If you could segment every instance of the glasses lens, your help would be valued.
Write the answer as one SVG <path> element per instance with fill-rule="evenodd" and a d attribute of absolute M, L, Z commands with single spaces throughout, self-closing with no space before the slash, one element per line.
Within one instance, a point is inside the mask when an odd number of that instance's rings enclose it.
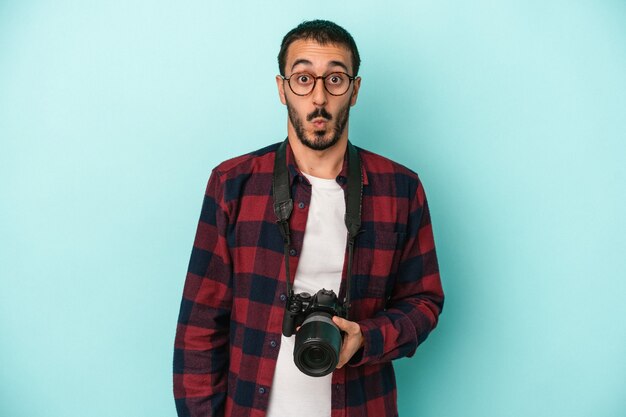
<path fill-rule="evenodd" d="M 301 73 L 296 73 L 292 74 L 288 81 L 290 87 L 295 94 L 300 95 L 307 95 L 313 90 L 315 82 L 315 77 L 308 73 L 303 72 Z"/>
<path fill-rule="evenodd" d="M 325 81 L 325 86 L 327 90 L 330 94 L 337 95 L 342 95 L 346 93 L 350 85 L 350 79 L 348 75 L 341 72 L 333 73 L 326 76 Z"/>

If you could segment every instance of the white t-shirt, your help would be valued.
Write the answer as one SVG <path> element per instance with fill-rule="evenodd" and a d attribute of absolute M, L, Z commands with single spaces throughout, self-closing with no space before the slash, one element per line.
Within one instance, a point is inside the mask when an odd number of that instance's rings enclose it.
<path fill-rule="evenodd" d="M 345 210 L 345 199 L 343 190 L 335 179 L 323 179 L 304 174 L 313 187 L 301 254 L 293 285 L 294 293 L 306 292 L 313 295 L 323 288 L 334 291 L 338 295 L 340 286 L 347 241 L 347 232 L 344 220 Z M 267 417 L 286 417 L 294 415 L 301 417 L 331 417 L 331 387 L 332 373 L 323 377 L 311 377 L 301 372 L 294 363 L 293 354 L 295 336 L 287 337 L 281 335 L 281 344 L 277 361 L 269 402 Z"/>

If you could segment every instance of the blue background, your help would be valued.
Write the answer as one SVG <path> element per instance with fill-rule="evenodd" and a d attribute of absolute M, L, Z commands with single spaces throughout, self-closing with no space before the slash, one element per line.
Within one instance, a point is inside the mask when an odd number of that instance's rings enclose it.
<path fill-rule="evenodd" d="M 286 110 L 279 102 L 274 79 L 278 71 L 275 58 L 283 35 L 305 18 L 333 19 L 353 33 L 362 54 L 362 89 L 351 119 L 350 138 L 357 144 L 401 162 L 420 173 L 428 194 L 447 302 L 438 328 L 412 359 L 396 361 L 401 416 L 447 417 L 522 416 L 614 417 L 626 415 L 626 230 L 624 216 L 626 208 L 626 3 L 622 1 L 482 1 L 330 2 L 0 1 L 0 416 L 175 416 L 170 384 L 173 341 L 182 287 L 209 169 L 223 160 L 281 140 L 286 136 Z"/>

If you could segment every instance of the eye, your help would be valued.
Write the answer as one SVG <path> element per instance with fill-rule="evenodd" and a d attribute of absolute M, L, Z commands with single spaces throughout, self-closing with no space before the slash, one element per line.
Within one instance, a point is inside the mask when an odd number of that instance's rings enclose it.
<path fill-rule="evenodd" d="M 296 77 L 296 81 L 298 84 L 305 85 L 312 83 L 313 77 L 308 74 L 304 73 L 300 74 L 299 73 Z"/>
<path fill-rule="evenodd" d="M 336 73 L 334 74 L 330 74 L 327 78 L 328 82 L 333 85 L 339 85 L 343 83 L 344 81 L 345 76 L 343 76 L 343 74 Z"/>

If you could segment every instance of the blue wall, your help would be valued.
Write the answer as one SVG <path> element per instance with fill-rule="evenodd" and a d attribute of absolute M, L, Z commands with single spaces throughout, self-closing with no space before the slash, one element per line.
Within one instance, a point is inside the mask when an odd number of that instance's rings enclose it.
<path fill-rule="evenodd" d="M 0 411 L 1 417 L 175 416 L 170 384 L 172 351 L 179 301 L 204 189 L 211 168 L 222 160 L 280 140 L 286 136 L 286 113 L 275 90 L 276 56 L 282 35 L 302 20 L 319 17 L 335 20 L 353 33 L 363 55 L 361 95 L 352 113 L 350 136 L 355 143 L 402 162 L 420 173 L 429 197 L 447 300 L 439 327 L 411 360 L 397 361 L 400 415 L 432 417 L 534 416 L 610 417 L 626 416 L 626 220 L 626 75 L 626 4 L 622 1 L 484 1 L 328 2 L 2 1 L 0 7 Z"/>

